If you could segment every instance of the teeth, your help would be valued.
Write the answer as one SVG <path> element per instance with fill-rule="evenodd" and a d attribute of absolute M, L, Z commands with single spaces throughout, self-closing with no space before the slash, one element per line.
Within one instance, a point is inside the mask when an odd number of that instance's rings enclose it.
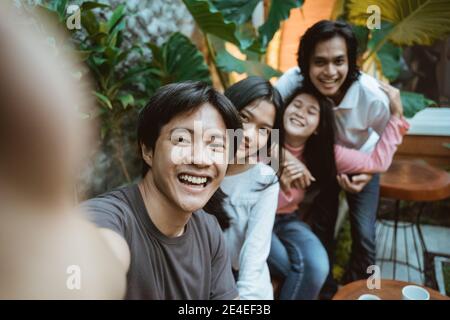
<path fill-rule="evenodd" d="M 187 181 L 194 184 L 203 184 L 207 182 L 207 178 L 205 177 L 198 177 L 187 175 L 181 175 L 180 178 L 182 180 Z"/>
<path fill-rule="evenodd" d="M 338 80 L 321 80 L 321 82 L 326 83 L 334 83 Z"/>
<path fill-rule="evenodd" d="M 303 126 L 303 124 L 298 120 L 294 118 L 291 118 L 291 122 L 292 122 L 297 125 L 299 126 Z"/>

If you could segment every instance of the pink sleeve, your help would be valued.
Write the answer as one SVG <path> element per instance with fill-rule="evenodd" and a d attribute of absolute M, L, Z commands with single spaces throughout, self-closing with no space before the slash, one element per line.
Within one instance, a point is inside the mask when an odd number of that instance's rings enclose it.
<path fill-rule="evenodd" d="M 409 125 L 404 118 L 400 118 L 392 115 L 383 133 L 374 150 L 370 153 L 366 153 L 353 149 L 346 148 L 339 145 L 335 145 L 335 156 L 337 171 L 339 173 L 374 173 L 387 171 L 392 161 L 393 156 L 398 146 L 402 142 L 402 138 L 409 128 Z"/>

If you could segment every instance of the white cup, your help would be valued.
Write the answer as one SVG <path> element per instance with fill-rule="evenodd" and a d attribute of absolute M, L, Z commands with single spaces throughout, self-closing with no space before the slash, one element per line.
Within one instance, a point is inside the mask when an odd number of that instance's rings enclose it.
<path fill-rule="evenodd" d="M 361 295 L 358 299 L 359 300 L 381 300 L 381 298 L 376 295 L 370 294 L 365 294 Z"/>
<path fill-rule="evenodd" d="M 419 286 L 413 285 L 407 285 L 409 286 L 405 286 L 402 290 L 402 294 L 403 300 L 430 300 L 430 296 L 429 292 L 425 289 Z"/>

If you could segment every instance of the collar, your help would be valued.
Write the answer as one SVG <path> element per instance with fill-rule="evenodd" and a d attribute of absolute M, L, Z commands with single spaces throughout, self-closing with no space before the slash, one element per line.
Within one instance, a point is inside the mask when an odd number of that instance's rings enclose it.
<path fill-rule="evenodd" d="M 343 99 L 340 104 L 336 107 L 334 108 L 335 110 L 340 109 L 353 109 L 357 107 L 359 98 L 359 89 L 360 85 L 358 80 L 357 80 L 352 83 L 352 84 L 348 89 Z"/>

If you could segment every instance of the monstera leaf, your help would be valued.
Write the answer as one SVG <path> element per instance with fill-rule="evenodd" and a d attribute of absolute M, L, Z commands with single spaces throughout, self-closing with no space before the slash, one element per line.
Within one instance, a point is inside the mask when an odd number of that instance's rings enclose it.
<path fill-rule="evenodd" d="M 223 39 L 236 45 L 243 50 L 244 50 L 251 46 L 254 40 L 245 36 L 245 35 L 238 32 L 238 25 L 235 21 L 226 19 L 223 13 L 214 6 L 211 1 L 205 0 L 182 0 L 198 25 L 203 32 L 217 37 Z M 230 17 L 229 13 L 226 13 L 228 17 Z"/>
<path fill-rule="evenodd" d="M 156 69 L 161 71 L 157 74 L 161 85 L 173 82 L 191 80 L 197 80 L 206 82 L 211 84 L 211 80 L 209 70 L 202 54 L 192 42 L 185 36 L 178 32 L 171 35 L 167 41 L 161 48 L 151 44 L 148 45 L 152 51 L 153 57 L 152 64 Z"/>
<path fill-rule="evenodd" d="M 237 45 L 242 51 L 249 50 L 260 53 L 264 53 L 268 44 L 273 37 L 275 33 L 279 28 L 282 21 L 288 18 L 291 9 L 299 7 L 303 4 L 304 0 L 271 0 L 270 9 L 267 19 L 264 24 L 259 27 L 257 31 L 249 32 L 247 28 L 241 28 L 245 23 L 249 21 L 256 7 L 262 0 L 183 0 L 188 9 L 203 32 L 208 33 Z M 259 35 L 256 37 L 251 35 Z"/>
<path fill-rule="evenodd" d="M 214 6 L 216 8 L 222 13 L 225 19 L 229 21 L 234 21 L 237 25 L 242 24 L 249 21 L 256 7 L 261 0 L 229 0 L 225 1 L 221 0 L 211 0 L 211 2 Z"/>

